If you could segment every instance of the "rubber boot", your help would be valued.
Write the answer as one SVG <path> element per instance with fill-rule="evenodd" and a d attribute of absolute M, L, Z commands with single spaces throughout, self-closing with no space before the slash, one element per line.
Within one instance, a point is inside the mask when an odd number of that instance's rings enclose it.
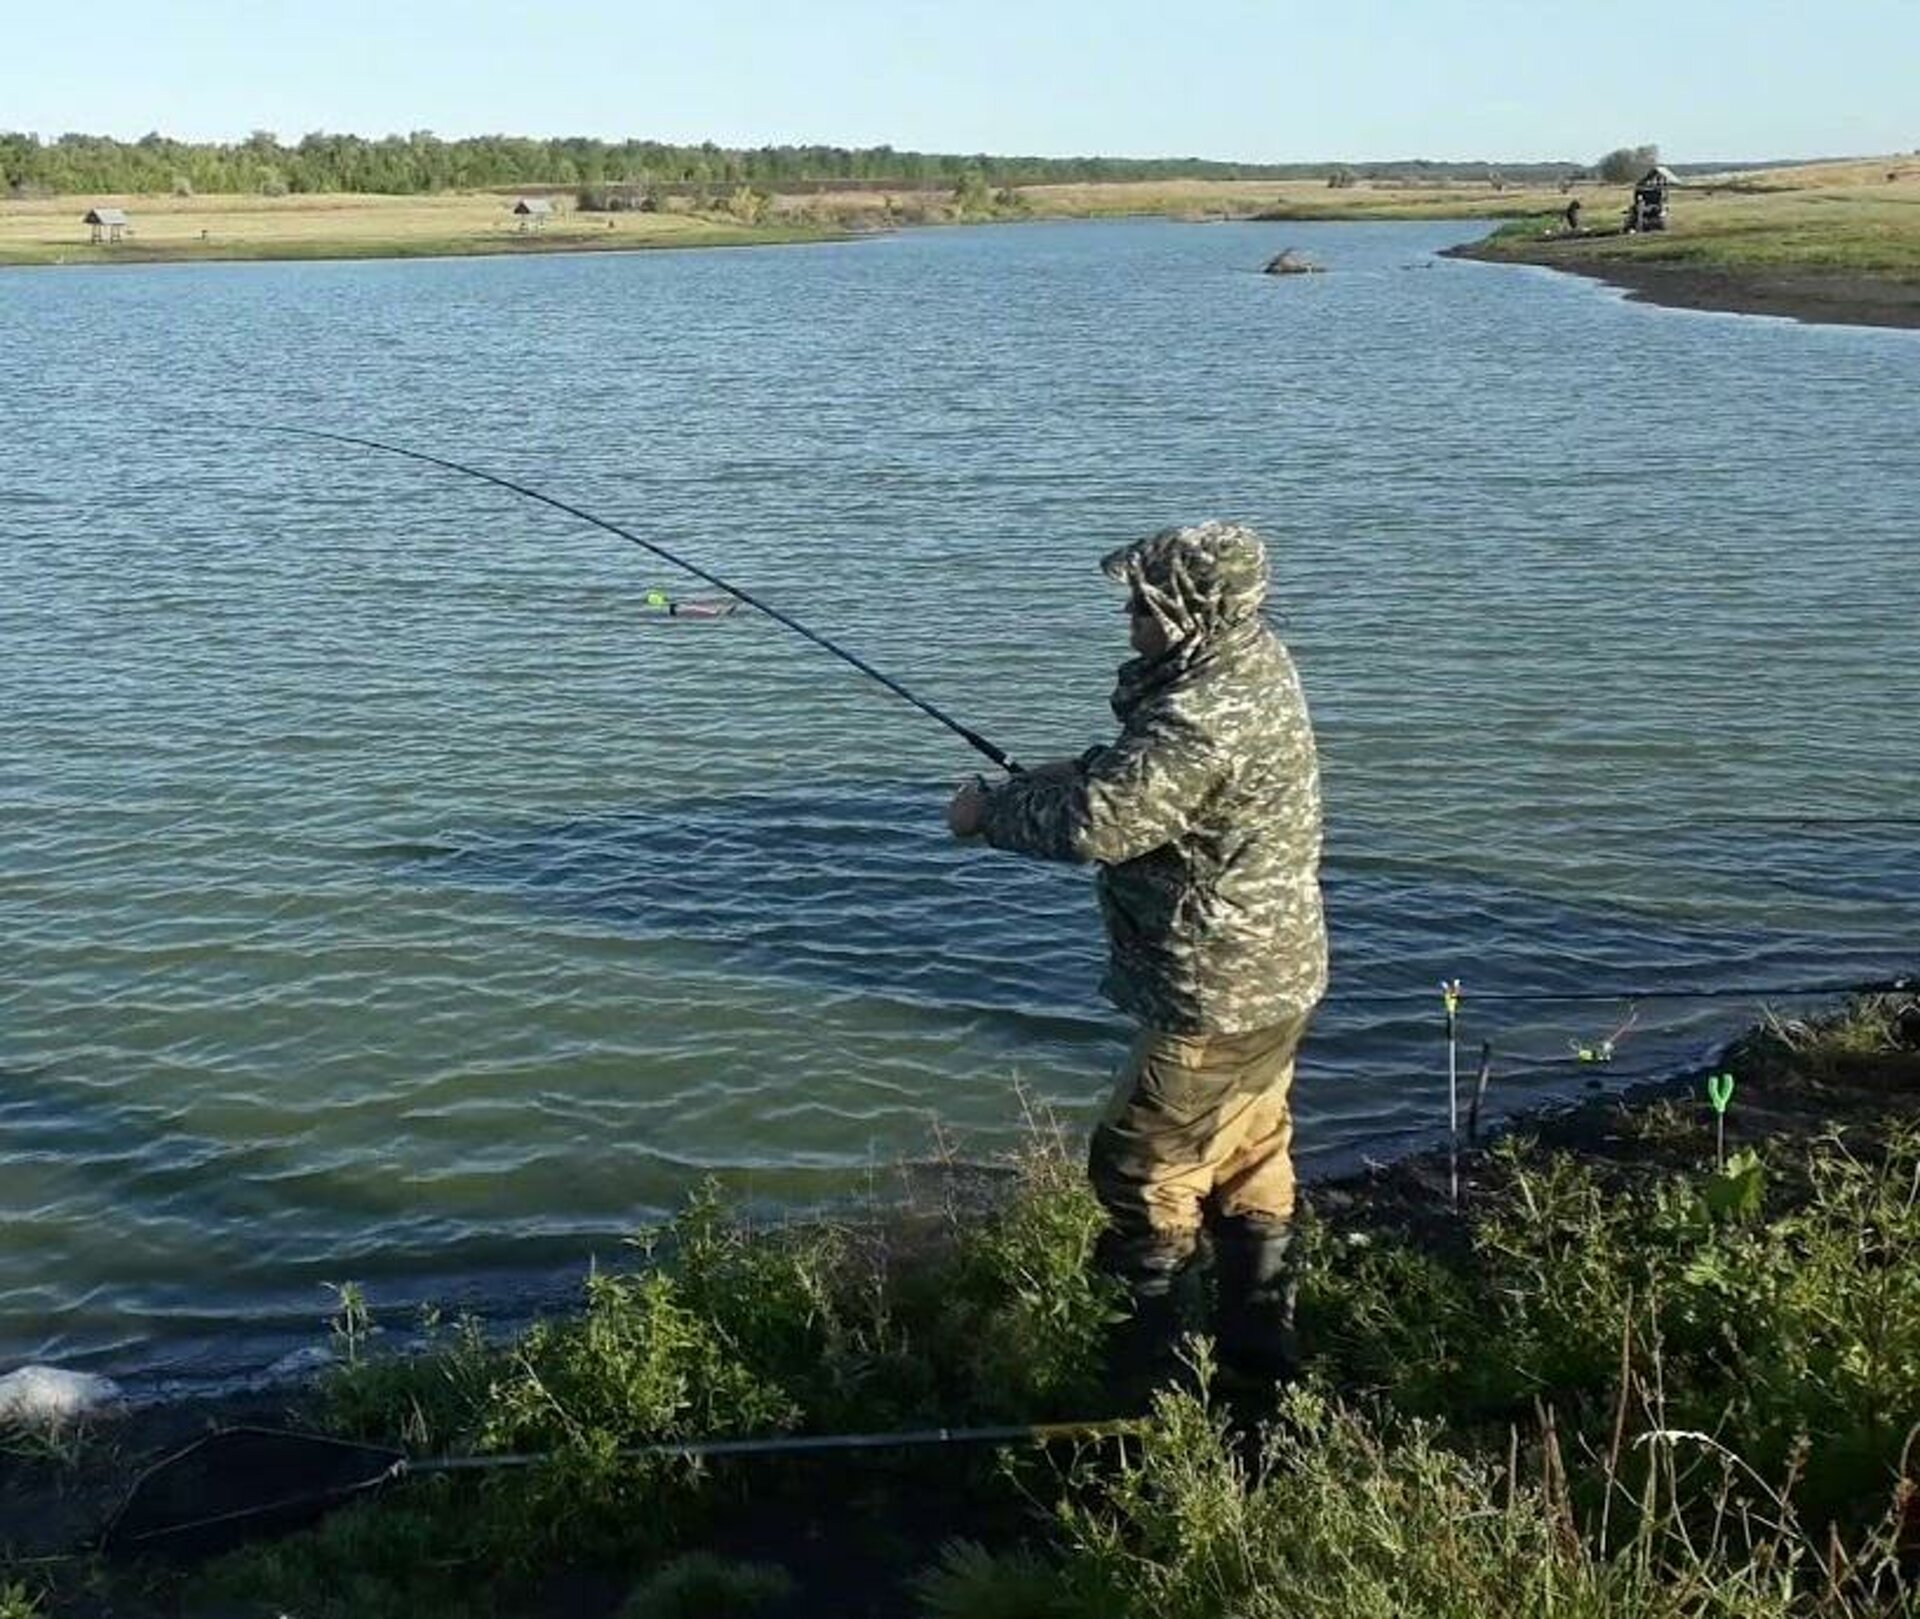
<path fill-rule="evenodd" d="M 1216 1291 L 1216 1351 L 1221 1371 L 1235 1381 L 1256 1385 L 1287 1383 L 1299 1376 L 1300 1360 L 1295 1324 L 1295 1279 L 1288 1261 L 1292 1235 L 1290 1222 L 1254 1214 L 1220 1218 L 1213 1230 Z"/>
<path fill-rule="evenodd" d="M 1183 1318 L 1177 1285 L 1193 1256 L 1192 1245 L 1174 1245 L 1143 1238 L 1121 1239 L 1109 1230 L 1097 1243 L 1095 1259 L 1099 1268 L 1125 1283 L 1130 1299 L 1130 1315 L 1113 1329 L 1107 1349 L 1107 1380 L 1115 1400 L 1130 1411 L 1145 1409 L 1154 1392 L 1175 1382 L 1183 1368 L 1178 1353 Z"/>

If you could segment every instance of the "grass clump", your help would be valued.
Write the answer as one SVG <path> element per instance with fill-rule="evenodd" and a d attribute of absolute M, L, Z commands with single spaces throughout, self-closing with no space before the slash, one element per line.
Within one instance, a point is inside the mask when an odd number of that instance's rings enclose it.
<path fill-rule="evenodd" d="M 748 1619 L 787 1599 L 793 1588 L 793 1581 L 783 1568 L 768 1564 L 731 1562 L 703 1553 L 692 1553 L 674 1560 L 636 1586 L 619 1611 L 619 1619 Z"/>
<path fill-rule="evenodd" d="M 1763 1077 L 1789 1074 L 1812 1086 L 1920 1084 L 1920 996 L 1909 990 L 1861 996 L 1836 1015 L 1813 1019 L 1785 1018 L 1771 1014 L 1734 1048 L 1733 1057 Z"/>
<path fill-rule="evenodd" d="M 915 1581 L 921 1612 L 928 1619 L 1077 1619 L 1086 1612 L 1085 1601 L 1058 1565 L 1026 1547 L 994 1552 L 972 1540 L 956 1539 L 943 1546 L 939 1560 Z"/>
<path fill-rule="evenodd" d="M 1301 1314 L 1310 1378 L 1260 1414 L 1211 1400 L 1207 1346 L 1196 1340 L 1193 1386 L 1161 1395 L 1144 1436 L 1059 1461 L 1007 1457 L 997 1475 L 960 1460 L 869 1457 L 838 1476 L 826 1464 L 636 1463 L 631 1448 L 663 1440 L 1023 1421 L 1104 1414 L 1100 1350 L 1118 1300 L 1090 1263 L 1101 1214 L 1057 1136 L 1042 1137 L 991 1202 L 869 1224 L 758 1227 L 711 1187 L 636 1245 L 634 1265 L 590 1278 L 581 1312 L 500 1346 L 459 1322 L 425 1360 L 380 1353 L 364 1307 L 337 1326 L 353 1339 L 328 1391 L 341 1430 L 434 1453 L 543 1453 L 544 1467 L 422 1481 L 291 1542 L 228 1561 L 214 1586 L 312 1615 L 503 1614 L 569 1559 L 635 1574 L 701 1541 L 784 1545 L 782 1511 L 833 1492 L 835 1553 L 854 1558 L 852 1521 L 879 1518 L 912 1568 L 947 1543 L 913 1588 L 927 1619 L 1898 1619 L 1916 1612 L 1909 1584 L 1920 1554 L 1920 1123 L 1884 1118 L 1802 1142 L 1739 1143 L 1730 1157 L 1677 1106 L 1653 1116 L 1624 1163 L 1554 1153 L 1514 1136 L 1479 1164 L 1465 1212 L 1351 1230 L 1302 1219 Z M 1913 1046 L 1911 1003 L 1816 1026 L 1775 1026 L 1736 1053 L 1744 1099 L 1780 1102 L 1768 1073 L 1859 1075 L 1856 1056 L 1897 1061 Z M 737 1566 L 681 1557 L 631 1594 L 629 1615 L 779 1609 L 793 1594 Z M 948 1522 L 921 1510 L 934 1485 L 1043 1514 Z M 1648 1166 L 1653 1146 L 1706 1160 L 1683 1170 Z"/>
<path fill-rule="evenodd" d="M 1049 1567 L 1026 1553 L 1000 1559 L 974 1549 L 955 1550 L 922 1585 L 922 1612 L 933 1619 L 976 1613 L 1010 1619 L 1609 1619 L 1884 1619 L 1906 1611 L 1897 1569 L 1877 1542 L 1855 1556 L 1805 1534 L 1777 1494 L 1758 1508 L 1739 1499 L 1750 1479 L 1735 1460 L 1719 1455 L 1710 1482 L 1668 1454 L 1635 1487 L 1642 1508 L 1631 1534 L 1607 1541 L 1582 1516 L 1567 1486 L 1569 1460 L 1550 1432 L 1530 1450 L 1495 1458 L 1450 1444 L 1435 1425 L 1367 1414 L 1308 1390 L 1295 1390 L 1253 1444 L 1194 1392 L 1163 1396 L 1152 1437 L 1119 1469 L 1075 1477 L 1058 1510 L 1059 1553 Z M 1686 1503 L 1703 1488 L 1719 1508 L 1697 1523 Z"/>
<path fill-rule="evenodd" d="M 412 1481 L 373 1507 L 338 1513 L 298 1539 L 237 1554 L 209 1574 L 205 1589 L 222 1596 L 286 1601 L 297 1593 L 314 1614 L 490 1612 L 539 1571 L 571 1560 L 637 1568 L 673 1549 L 777 1467 L 635 1457 L 645 1445 L 790 1433 L 942 1426 L 1086 1415 L 1078 1403 L 1098 1394 L 1099 1346 L 1117 1294 L 1088 1264 L 1101 1214 L 1057 1136 L 1044 1135 L 1016 1165 L 993 1205 L 871 1225 L 756 1226 L 709 1185 L 669 1225 L 635 1239 L 633 1266 L 590 1275 L 579 1314 L 538 1323 L 513 1344 L 490 1344 L 474 1321 L 433 1328 L 431 1353 L 408 1357 L 381 1350 L 371 1311 L 357 1291 L 343 1286 L 333 1329 L 339 1360 L 322 1393 L 327 1426 L 343 1435 L 430 1455 L 541 1455 L 542 1465 Z"/>
<path fill-rule="evenodd" d="M 1920 1418 L 1920 1244 L 1920 1131 L 1900 1125 L 1872 1155 L 1854 1153 L 1839 1137 L 1818 1143 L 1792 1178 L 1770 1188 L 1764 1159 L 1746 1151 L 1713 1174 L 1610 1187 L 1592 1164 L 1511 1144 L 1497 1156 L 1504 1188 L 1469 1220 L 1468 1247 L 1451 1261 L 1410 1242 L 1386 1240 L 1354 1248 L 1319 1232 L 1304 1300 L 1322 1348 L 1324 1374 L 1346 1387 L 1379 1389 L 1397 1410 L 1466 1427 L 1514 1422 L 1546 1402 L 1589 1443 L 1604 1449 L 1620 1423 L 1623 1400 L 1644 1409 L 1646 1425 L 1708 1431 L 1770 1477 L 1802 1455 L 1800 1488 L 1810 1508 L 1853 1520 L 1878 1511 L 1898 1474 L 1909 1430 Z"/>

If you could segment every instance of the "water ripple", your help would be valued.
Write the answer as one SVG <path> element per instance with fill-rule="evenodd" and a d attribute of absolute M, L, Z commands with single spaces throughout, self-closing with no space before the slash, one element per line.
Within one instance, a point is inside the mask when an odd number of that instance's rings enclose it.
<path fill-rule="evenodd" d="M 1437 980 L 1467 979 L 1466 1040 L 1492 1042 L 1501 1106 L 1575 1092 L 1595 1075 L 1569 1052 L 1619 1024 L 1625 1004 L 1496 1001 L 1497 994 L 1823 982 L 1910 970 L 1920 828 L 1740 825 L 1741 815 L 1905 816 L 1920 728 L 1911 514 L 1920 504 L 1920 347 L 1910 335 L 1704 319 L 1628 305 L 1581 281 L 1434 261 L 1468 226 L 1284 227 L 1333 272 L 1304 294 L 1252 273 L 1281 244 L 1273 227 L 1127 223 L 931 233 L 797 253 L 562 256 L 485 263 L 205 266 L 80 278 L 0 271 L 10 386 L 0 398 L 0 1196 L 0 1359 L 52 1355 L 169 1377 L 261 1363 L 320 1328 L 330 1280 L 374 1283 L 378 1302 L 543 1300 L 712 1172 L 772 1210 L 854 1197 L 940 1140 L 978 1160 L 1018 1139 L 1024 1091 L 1077 1127 L 1095 1108 L 1126 1031 L 1096 995 L 1102 950 L 1085 875 L 953 847 L 940 823 L 945 791 L 974 761 L 939 727 L 753 613 L 704 624 L 647 613 L 640 592 L 683 585 L 642 553 L 544 509 L 397 460 L 236 431 L 236 422 L 301 419 L 442 452 L 572 499 L 764 594 L 1031 762 L 1101 737 L 1121 622 L 1091 563 L 1124 537 L 1203 514 L 1246 516 L 1273 536 L 1277 619 L 1300 657 L 1323 743 L 1336 978 L 1300 1074 L 1303 1159 L 1317 1173 L 1433 1137 L 1445 1102 Z M 1753 1014 L 1751 1001 L 1646 1002 L 1608 1077 L 1625 1080 L 1696 1059 Z"/>

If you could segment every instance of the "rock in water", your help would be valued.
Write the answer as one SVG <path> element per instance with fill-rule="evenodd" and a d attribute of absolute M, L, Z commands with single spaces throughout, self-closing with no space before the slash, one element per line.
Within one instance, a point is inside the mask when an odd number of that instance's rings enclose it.
<path fill-rule="evenodd" d="M 1264 273 L 1271 275 L 1289 275 L 1318 273 L 1324 268 L 1291 248 L 1285 248 L 1264 266 Z"/>
<path fill-rule="evenodd" d="M 53 1430 L 77 1419 L 119 1405 L 122 1396 L 119 1387 L 107 1377 L 46 1366 L 26 1366 L 0 1378 L 0 1421 L 31 1429 Z"/>

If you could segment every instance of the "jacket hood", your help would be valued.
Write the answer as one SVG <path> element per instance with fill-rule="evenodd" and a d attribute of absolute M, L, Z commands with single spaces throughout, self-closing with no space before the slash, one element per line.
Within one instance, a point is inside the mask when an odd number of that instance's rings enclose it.
<path fill-rule="evenodd" d="M 1245 525 L 1210 520 L 1197 525 L 1166 529 L 1113 551 L 1101 561 L 1102 572 L 1144 600 L 1174 643 L 1212 640 L 1236 626 L 1257 617 L 1268 590 L 1269 576 L 1265 546 L 1256 532 Z"/>

